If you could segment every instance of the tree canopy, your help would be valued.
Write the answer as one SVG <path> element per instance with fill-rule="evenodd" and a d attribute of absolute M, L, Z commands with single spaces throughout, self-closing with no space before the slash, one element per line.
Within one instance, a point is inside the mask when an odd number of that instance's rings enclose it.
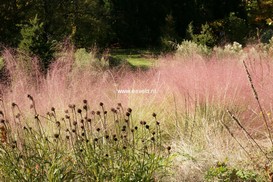
<path fill-rule="evenodd" d="M 26 39 L 33 39 L 41 44 L 49 44 L 55 41 L 61 41 L 68 38 L 76 47 L 90 47 L 94 45 L 101 47 L 106 47 L 117 45 L 124 47 L 142 47 L 157 46 L 161 44 L 163 39 L 169 39 L 173 41 L 178 41 L 187 38 L 187 31 L 189 24 L 193 24 L 193 33 L 201 32 L 205 24 L 209 25 L 213 34 L 217 36 L 223 31 L 225 35 L 234 34 L 237 29 L 232 30 L 234 27 L 243 26 L 247 27 L 249 31 L 244 32 L 244 37 L 257 28 L 265 29 L 270 27 L 272 23 L 272 0 L 225 0 L 221 1 L 217 0 L 144 0 L 44 0 L 0 0 L 0 41 L 2 45 L 15 47 L 22 46 Z M 230 35 L 227 40 L 232 40 L 234 36 Z M 241 20 L 241 24 L 236 25 L 237 20 Z M 215 43 L 219 42 L 218 38 Z M 233 17 L 234 22 L 231 22 Z"/>

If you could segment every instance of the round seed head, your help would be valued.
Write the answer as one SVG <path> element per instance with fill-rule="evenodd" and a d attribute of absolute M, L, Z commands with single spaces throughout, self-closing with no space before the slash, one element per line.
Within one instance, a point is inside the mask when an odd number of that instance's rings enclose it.
<path fill-rule="evenodd" d="M 87 110 L 87 105 L 84 105 L 83 108 L 85 110 Z"/>
<path fill-rule="evenodd" d="M 98 128 L 96 129 L 98 133 L 101 129 L 99 128 Z"/>
<path fill-rule="evenodd" d="M 77 125 L 77 121 L 74 121 L 73 124 L 75 127 Z"/>
<path fill-rule="evenodd" d="M 58 121 L 56 121 L 56 125 L 59 127 L 60 126 L 60 122 Z"/>
<path fill-rule="evenodd" d="M 99 115 L 100 115 L 100 111 L 97 111 L 96 114 Z"/>
<path fill-rule="evenodd" d="M 59 134 L 55 133 L 57 134 L 54 134 L 54 136 L 56 139 L 59 138 Z"/>
<path fill-rule="evenodd" d="M 54 112 L 55 112 L 55 108 L 53 107 L 51 107 L 51 111 Z"/>
<path fill-rule="evenodd" d="M 133 111 L 131 110 L 133 109 L 129 108 L 126 110 L 130 113 Z"/>
<path fill-rule="evenodd" d="M 99 105 L 102 107 L 104 105 L 101 101 Z"/>
<path fill-rule="evenodd" d="M 87 104 L 87 100 L 85 98 L 83 101 L 84 104 Z"/>
<path fill-rule="evenodd" d="M 80 108 L 76 111 L 80 114 L 82 113 L 82 110 Z"/>
<path fill-rule="evenodd" d="M 130 113 L 128 112 L 126 112 L 126 116 L 129 117 L 130 115 Z"/>

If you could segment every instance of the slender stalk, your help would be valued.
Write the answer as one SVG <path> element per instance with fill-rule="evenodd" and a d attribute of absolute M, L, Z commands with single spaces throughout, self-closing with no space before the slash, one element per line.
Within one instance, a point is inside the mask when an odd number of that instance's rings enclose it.
<path fill-rule="evenodd" d="M 265 156 L 268 160 L 270 160 L 267 155 L 266 153 L 256 141 L 250 134 L 242 125 L 238 119 L 230 112 L 232 111 L 227 110 L 227 111 L 230 116 L 238 125 L 247 135 L 256 145 L 259 149 Z"/>
<path fill-rule="evenodd" d="M 249 83 L 250 81 L 251 88 L 253 92 L 255 98 L 258 104 L 258 106 L 260 110 L 260 111 L 262 114 L 263 120 L 266 126 L 269 138 L 271 142 L 271 143 L 273 147 L 273 142 L 271 133 L 268 123 L 265 113 L 261 105 L 258 94 L 254 86 L 251 75 L 250 74 L 247 66 L 244 60 L 243 63 L 248 77 Z"/>

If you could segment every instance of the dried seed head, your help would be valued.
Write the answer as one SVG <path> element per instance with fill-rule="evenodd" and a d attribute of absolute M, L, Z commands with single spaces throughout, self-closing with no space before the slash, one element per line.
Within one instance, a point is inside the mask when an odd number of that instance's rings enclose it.
<path fill-rule="evenodd" d="M 117 141 L 118 139 L 116 137 L 112 140 Z"/>
<path fill-rule="evenodd" d="M 157 115 L 156 114 L 156 113 L 153 113 L 152 115 L 155 119 Z"/>
<path fill-rule="evenodd" d="M 148 125 L 145 126 L 147 130 L 148 129 L 151 127 Z"/>
<path fill-rule="evenodd" d="M 126 112 L 126 116 L 129 117 L 130 115 L 130 113 L 128 112 Z"/>
<path fill-rule="evenodd" d="M 91 122 L 91 119 L 89 118 L 88 117 L 87 122 Z"/>
<path fill-rule="evenodd" d="M 131 132 L 134 133 L 134 129 L 131 129 Z"/>
<path fill-rule="evenodd" d="M 55 108 L 53 106 L 51 109 L 52 112 L 55 112 Z"/>
<path fill-rule="evenodd" d="M 125 119 L 125 122 L 128 123 L 130 121 L 127 119 Z"/>
<path fill-rule="evenodd" d="M 54 136 L 56 139 L 59 138 L 59 134 L 55 133 L 57 134 L 54 134 Z"/>
<path fill-rule="evenodd" d="M 39 119 L 39 115 L 37 113 L 34 117 L 35 119 Z"/>
<path fill-rule="evenodd" d="M 66 138 L 67 139 L 69 139 L 71 137 L 67 135 Z"/>
<path fill-rule="evenodd" d="M 59 128 L 60 126 L 60 122 L 58 121 L 56 121 L 56 124 Z"/>
<path fill-rule="evenodd" d="M 138 127 L 136 126 L 133 128 L 136 130 L 138 130 Z"/>
<path fill-rule="evenodd" d="M 63 111 L 67 114 L 70 112 L 67 110 Z"/>
<path fill-rule="evenodd" d="M 15 107 L 17 104 L 13 102 L 12 105 L 12 107 Z"/>
<path fill-rule="evenodd" d="M 33 97 L 29 94 L 26 96 L 31 100 L 33 101 Z"/>
<path fill-rule="evenodd" d="M 105 157 L 109 157 L 109 155 L 107 154 L 105 154 Z"/>
<path fill-rule="evenodd" d="M 72 129 L 72 132 L 75 133 L 76 133 L 76 129 Z"/>
<path fill-rule="evenodd" d="M 98 140 L 98 138 L 95 138 L 94 141 L 97 142 Z"/>
<path fill-rule="evenodd" d="M 81 135 L 81 136 L 85 136 L 85 135 L 84 131 Z"/>
<path fill-rule="evenodd" d="M 108 139 L 109 139 L 109 135 L 106 135 L 105 138 Z"/>
<path fill-rule="evenodd" d="M 84 125 L 83 126 L 82 124 L 81 129 L 84 129 Z"/>
<path fill-rule="evenodd" d="M 87 110 L 87 105 L 84 105 L 83 108 L 85 110 Z"/>
<path fill-rule="evenodd" d="M 73 124 L 75 127 L 77 125 L 77 121 L 74 121 Z"/>
<path fill-rule="evenodd" d="M 83 101 L 84 104 L 87 104 L 87 100 L 85 98 Z"/>
<path fill-rule="evenodd" d="M 151 137 L 151 141 L 155 141 L 155 138 L 153 137 Z"/>
<path fill-rule="evenodd" d="M 80 152 L 83 152 L 83 149 L 80 149 Z"/>
<path fill-rule="evenodd" d="M 91 114 L 94 115 L 95 115 L 95 111 L 92 111 Z"/>
<path fill-rule="evenodd" d="M 3 110 L 2 112 L 0 109 L 0 115 L 4 116 Z"/>
<path fill-rule="evenodd" d="M 70 116 L 69 115 L 65 115 L 66 120 L 67 119 L 70 119 Z"/>
<path fill-rule="evenodd" d="M 170 151 L 171 149 L 170 145 L 169 147 L 168 145 L 167 150 Z"/>
<path fill-rule="evenodd" d="M 107 111 L 104 111 L 104 115 L 108 114 L 107 113 Z"/>
<path fill-rule="evenodd" d="M 116 109 L 115 108 L 111 108 L 111 110 L 113 113 L 117 113 Z"/>
<path fill-rule="evenodd" d="M 100 115 L 100 111 L 97 111 L 96 114 L 99 115 Z"/>
<path fill-rule="evenodd" d="M 82 113 L 82 110 L 80 108 L 76 111 L 80 114 Z"/>
<path fill-rule="evenodd" d="M 122 104 L 120 103 L 117 104 L 119 105 L 117 106 L 122 107 Z"/>
<path fill-rule="evenodd" d="M 155 135 L 157 133 L 154 131 L 153 130 L 152 135 Z"/>
<path fill-rule="evenodd" d="M 20 118 L 21 114 L 19 113 L 14 117 L 19 118 Z"/>
<path fill-rule="evenodd" d="M 96 129 L 98 133 L 101 129 L 99 128 L 98 128 Z"/>
<path fill-rule="evenodd" d="M 82 123 L 84 123 L 84 120 L 82 119 L 79 121 Z"/>
<path fill-rule="evenodd" d="M 158 125 L 160 125 L 160 122 L 158 121 L 155 123 Z"/>
<path fill-rule="evenodd" d="M 105 105 L 101 102 L 98 104 L 101 106 Z"/>
<path fill-rule="evenodd" d="M 130 113 L 133 111 L 131 110 L 133 109 L 129 108 L 126 110 Z"/>
<path fill-rule="evenodd" d="M 124 151 L 126 149 L 128 148 L 125 146 L 123 146 Z"/>

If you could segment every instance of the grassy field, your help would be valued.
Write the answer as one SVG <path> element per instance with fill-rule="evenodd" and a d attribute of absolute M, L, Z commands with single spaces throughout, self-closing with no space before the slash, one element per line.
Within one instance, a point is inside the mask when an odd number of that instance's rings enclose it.
<path fill-rule="evenodd" d="M 236 44 L 226 48 L 218 48 L 209 53 L 193 43 L 180 44 L 175 54 L 163 55 L 141 50 L 115 50 L 107 55 L 96 57 L 94 52 L 83 50 L 64 50 L 54 61 L 46 75 L 40 72 L 37 60 L 28 58 L 29 62 L 10 50 L 3 51 L 2 55 L 10 82 L 1 84 L 0 115 L 1 119 L 0 172 L 2 181 L 193 181 L 269 181 L 273 170 L 272 133 L 273 63 L 271 49 L 268 45 L 253 45 L 242 49 Z M 110 57 L 124 61 L 118 66 L 110 69 L 109 64 Z"/>

